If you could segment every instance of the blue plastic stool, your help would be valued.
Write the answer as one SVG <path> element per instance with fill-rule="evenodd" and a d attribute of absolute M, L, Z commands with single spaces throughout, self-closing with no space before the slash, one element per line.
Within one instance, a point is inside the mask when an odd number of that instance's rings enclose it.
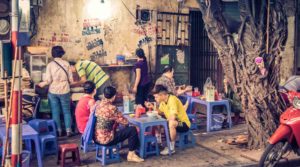
<path fill-rule="evenodd" d="M 103 166 L 108 164 L 110 163 L 119 162 L 121 161 L 119 152 L 120 148 L 119 143 L 118 145 L 108 146 L 104 146 L 96 144 L 96 160 L 100 161 Z M 114 150 L 112 149 L 116 149 L 115 153 Z"/>
<path fill-rule="evenodd" d="M 52 154 L 57 154 L 58 150 L 58 146 L 56 137 L 50 134 L 46 134 L 44 135 L 40 135 L 41 149 L 42 156 Z"/>
<path fill-rule="evenodd" d="M 197 118 L 195 114 L 188 114 L 188 117 L 191 123 L 190 130 L 197 130 L 198 129 L 197 122 L 196 123 Z"/>
<path fill-rule="evenodd" d="M 39 134 L 40 143 L 41 147 L 41 152 L 43 158 L 44 155 L 53 154 L 57 154 L 58 150 L 58 149 L 55 124 L 50 120 L 35 119 L 30 121 L 29 120 L 29 125 L 36 130 Z M 53 132 L 49 131 L 49 130 L 49 126 L 52 127 Z M 53 133 L 54 131 L 55 133 L 55 134 Z"/>
<path fill-rule="evenodd" d="M 158 139 L 154 136 L 150 135 L 146 135 L 145 137 L 144 152 L 145 158 L 148 155 L 156 154 L 158 157 L 159 153 L 159 150 L 157 140 Z"/>
<path fill-rule="evenodd" d="M 47 121 L 49 133 L 55 136 L 56 138 L 57 136 L 56 130 L 57 132 L 56 128 L 57 130 L 56 126 L 55 121 L 51 119 L 52 120 L 45 120 Z"/>
<path fill-rule="evenodd" d="M 182 133 L 178 133 L 178 140 L 176 140 L 176 146 L 180 148 L 178 149 L 184 149 L 186 148 L 195 146 L 196 142 L 195 136 L 193 135 L 192 131 L 187 131 L 189 132 Z"/>
<path fill-rule="evenodd" d="M 83 150 L 84 153 L 86 153 L 90 151 L 95 151 L 96 149 L 96 145 L 90 141 L 89 142 L 85 142 L 82 136 L 81 138 L 80 145 L 80 149 Z"/>

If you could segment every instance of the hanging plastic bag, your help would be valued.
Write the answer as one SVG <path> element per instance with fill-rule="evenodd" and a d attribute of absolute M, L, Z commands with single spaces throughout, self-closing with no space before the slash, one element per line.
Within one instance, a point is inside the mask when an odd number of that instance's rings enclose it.
<path fill-rule="evenodd" d="M 205 82 L 203 89 L 203 94 L 206 95 L 207 86 L 208 87 L 212 87 L 213 85 L 212 81 L 210 77 L 208 77 Z"/>

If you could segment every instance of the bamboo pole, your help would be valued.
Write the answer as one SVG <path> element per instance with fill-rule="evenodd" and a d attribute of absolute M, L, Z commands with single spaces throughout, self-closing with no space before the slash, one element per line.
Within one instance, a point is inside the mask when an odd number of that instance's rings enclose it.
<path fill-rule="evenodd" d="M 16 68 L 18 57 L 17 57 L 18 55 L 18 51 L 16 46 L 15 51 L 15 55 L 14 55 L 16 59 L 14 60 L 13 67 L 12 81 L 11 86 L 10 98 L 8 112 L 6 115 L 6 136 L 5 140 L 4 153 L 3 157 L 4 157 L 2 161 L 2 166 L 4 166 L 4 164 L 6 157 L 8 154 L 8 150 L 9 134 L 10 118 L 12 107 L 12 101 L 14 85 L 15 81 Z M 6 161 L 6 163 L 10 163 L 10 161 Z"/>
<path fill-rule="evenodd" d="M 7 72 L 5 69 L 4 74 L 4 97 L 5 107 L 5 111 L 3 112 L 7 113 L 8 111 L 8 91 L 7 93 L 8 89 L 8 85 L 6 84 L 8 84 L 7 80 L 8 80 Z M 4 113 L 1 114 L 4 115 Z"/>

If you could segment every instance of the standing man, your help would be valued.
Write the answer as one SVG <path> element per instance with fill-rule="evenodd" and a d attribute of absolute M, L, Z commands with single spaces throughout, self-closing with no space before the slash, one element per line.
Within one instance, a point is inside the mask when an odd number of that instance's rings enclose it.
<path fill-rule="evenodd" d="M 84 84 L 87 80 L 92 81 L 96 86 L 96 91 L 95 100 L 99 100 L 100 98 L 98 97 L 104 93 L 104 88 L 111 85 L 109 78 L 109 77 L 102 69 L 99 65 L 94 62 L 87 60 L 81 60 L 76 63 L 77 62 L 70 62 L 72 72 L 77 72 L 81 80 L 71 85 L 80 85 Z"/>
<path fill-rule="evenodd" d="M 172 154 L 175 153 L 175 144 L 177 132 L 181 133 L 189 131 L 190 126 L 191 124 L 184 108 L 184 107 L 181 102 L 176 96 L 169 93 L 167 88 L 165 86 L 161 85 L 156 85 L 154 91 L 154 95 L 155 99 L 159 104 L 158 114 L 164 114 L 168 122 L 171 141 L 170 149 Z M 168 149 L 167 147 L 162 151 L 159 153 L 163 155 L 168 155 Z M 149 108 L 154 107 L 152 103 L 150 103 L 146 102 L 146 107 Z"/>

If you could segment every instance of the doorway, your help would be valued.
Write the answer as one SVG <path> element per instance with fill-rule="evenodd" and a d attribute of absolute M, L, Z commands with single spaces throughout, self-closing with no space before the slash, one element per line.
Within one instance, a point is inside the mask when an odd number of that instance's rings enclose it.
<path fill-rule="evenodd" d="M 211 78 L 214 84 L 219 91 L 222 90 L 222 81 L 224 76 L 221 63 L 219 59 L 218 60 L 218 55 L 217 51 L 209 39 L 206 31 L 204 23 L 202 19 L 202 15 L 200 11 L 190 11 L 191 35 L 190 40 L 191 38 L 190 57 L 190 82 L 194 87 L 198 87 L 203 93 L 203 87 L 206 80 L 209 76 Z"/>

